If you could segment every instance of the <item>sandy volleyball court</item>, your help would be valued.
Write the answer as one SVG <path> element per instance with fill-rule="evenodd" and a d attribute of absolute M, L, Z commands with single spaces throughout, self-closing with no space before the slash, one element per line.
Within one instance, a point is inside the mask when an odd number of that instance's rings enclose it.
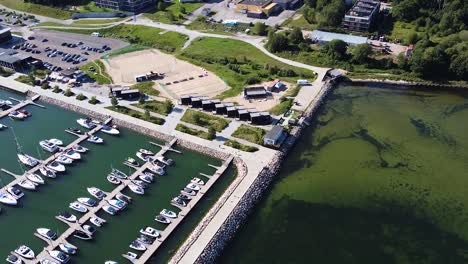
<path fill-rule="evenodd" d="M 230 88 L 225 83 L 225 82 L 211 72 L 207 72 L 203 69 L 199 67 L 184 61 L 176 59 L 174 56 L 166 54 L 156 50 L 144 50 L 116 56 L 104 61 L 107 71 L 112 77 L 115 84 L 128 85 L 136 83 L 135 76 L 145 74 L 151 71 L 164 74 L 164 78 L 156 81 L 158 89 L 164 94 L 175 99 L 185 94 L 189 94 L 213 97 Z"/>

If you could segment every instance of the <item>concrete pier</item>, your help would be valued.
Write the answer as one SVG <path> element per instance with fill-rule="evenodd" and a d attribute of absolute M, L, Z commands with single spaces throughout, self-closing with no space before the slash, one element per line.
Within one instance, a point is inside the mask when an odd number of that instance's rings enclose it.
<path fill-rule="evenodd" d="M 19 103 L 11 107 L 12 108 L 0 112 L 0 119 L 4 117 L 9 115 L 11 112 L 19 110 L 24 107 L 28 105 L 33 104 L 40 107 L 44 107 L 44 106 L 34 103 L 34 101 L 38 99 L 41 96 L 37 95 L 28 100 L 20 101 L 16 99 L 12 98 L 11 99 L 19 102 Z"/>

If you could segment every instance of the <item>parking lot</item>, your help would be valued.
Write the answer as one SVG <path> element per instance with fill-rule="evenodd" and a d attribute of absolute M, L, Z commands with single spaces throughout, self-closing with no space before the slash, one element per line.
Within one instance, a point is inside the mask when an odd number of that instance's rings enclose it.
<path fill-rule="evenodd" d="M 23 45 L 16 45 L 12 48 L 23 54 L 28 54 L 35 58 L 43 61 L 46 67 L 55 71 L 72 67 L 79 67 L 89 62 L 97 59 L 113 50 L 121 49 L 129 44 L 119 40 L 98 37 L 94 37 L 90 35 L 85 35 L 53 31 L 43 30 L 35 30 L 33 35 L 26 40 Z"/>

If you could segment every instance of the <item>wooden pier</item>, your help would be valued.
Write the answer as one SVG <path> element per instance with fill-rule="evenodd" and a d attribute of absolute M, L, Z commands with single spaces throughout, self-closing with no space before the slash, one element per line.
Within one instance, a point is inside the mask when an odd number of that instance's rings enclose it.
<path fill-rule="evenodd" d="M 39 107 L 43 108 L 45 107 L 34 102 L 36 100 L 41 96 L 37 95 L 30 99 L 22 101 L 18 100 L 19 99 L 11 98 L 10 96 L 10 99 L 18 102 L 19 103 L 15 105 L 11 107 L 12 108 L 0 112 L 0 119 L 4 117 L 9 115 L 11 112 L 19 110 L 24 107 L 31 104 L 31 105 L 35 105 Z"/>
<path fill-rule="evenodd" d="M 124 181 L 119 185 L 111 192 L 106 194 L 106 197 L 101 200 L 96 207 L 89 208 L 88 212 L 78 219 L 76 223 L 69 223 L 69 228 L 63 233 L 55 240 L 50 243 L 41 253 L 39 253 L 33 263 L 39 263 L 40 259 L 49 257 L 47 250 L 54 250 L 58 245 L 62 243 L 66 243 L 66 239 L 72 235 L 75 230 L 82 230 L 81 225 L 86 222 L 92 217 L 95 216 L 98 211 L 101 210 L 104 205 L 108 205 L 108 201 L 112 199 L 123 190 L 125 189 L 130 182 L 130 180 L 134 180 L 146 170 L 150 164 L 149 162 L 144 164 L 130 176 L 128 181 Z M 177 139 L 174 139 L 163 147 L 155 156 L 162 156 L 176 143 Z"/>
<path fill-rule="evenodd" d="M 154 142 L 150 142 L 150 144 L 163 148 L 167 145 L 162 145 Z M 170 151 L 180 154 L 182 154 L 182 152 L 178 150 L 171 148 L 169 148 L 168 151 Z M 158 156 L 157 154 L 156 156 Z"/>
<path fill-rule="evenodd" d="M 178 217 L 174 219 L 170 224 L 168 224 L 164 231 L 160 232 L 161 235 L 159 239 L 155 240 L 147 249 L 134 263 L 142 264 L 147 262 L 151 257 L 183 220 L 184 218 L 195 206 L 203 197 L 205 194 L 212 186 L 225 171 L 227 170 L 233 159 L 233 156 L 230 156 L 222 165 L 221 167 L 216 167 L 217 171 L 210 177 L 206 184 L 202 186 L 200 191 L 188 202 L 186 207 L 182 207 L 176 206 L 181 209 Z"/>

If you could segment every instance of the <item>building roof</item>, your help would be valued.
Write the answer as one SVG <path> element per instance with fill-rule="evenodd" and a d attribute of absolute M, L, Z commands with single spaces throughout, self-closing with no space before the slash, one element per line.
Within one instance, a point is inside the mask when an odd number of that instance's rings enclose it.
<path fill-rule="evenodd" d="M 245 87 L 244 90 L 245 95 L 250 96 L 258 96 L 265 95 L 267 94 L 267 90 L 266 92 L 265 88 L 256 86 L 257 87 Z"/>
<path fill-rule="evenodd" d="M 227 107 L 227 111 L 237 111 L 237 108 L 235 107 Z"/>
<path fill-rule="evenodd" d="M 0 25 L 0 34 L 1 34 L 11 31 L 11 28 L 3 26 Z"/>
<path fill-rule="evenodd" d="M 213 104 L 215 103 L 210 100 L 205 100 L 201 102 L 203 103 L 201 104 Z"/>
<path fill-rule="evenodd" d="M 284 132 L 284 130 L 282 126 L 275 125 L 265 136 L 265 139 L 271 139 L 269 140 L 275 141 L 279 140 L 282 136 Z"/>
<path fill-rule="evenodd" d="M 223 104 L 222 103 L 218 104 L 215 104 L 215 108 L 223 108 L 227 107 Z"/>
<path fill-rule="evenodd" d="M 238 113 L 241 114 L 248 114 L 249 113 L 248 110 L 242 109 L 243 110 L 239 110 Z"/>
<path fill-rule="evenodd" d="M 30 58 L 32 56 L 25 54 L 20 54 L 16 51 L 11 49 L 6 49 L 0 48 L 0 61 L 7 63 L 13 64 L 17 62 L 25 60 Z"/>
<path fill-rule="evenodd" d="M 345 34 L 343 34 L 328 32 L 317 30 L 313 30 L 310 38 L 314 41 L 328 42 L 335 39 L 343 40 L 345 42 L 352 45 L 355 45 L 367 43 L 367 39 L 366 37 L 356 36 Z"/>
<path fill-rule="evenodd" d="M 129 94 L 140 93 L 138 89 L 128 89 L 130 90 L 125 90 L 120 93 L 122 94 Z"/>
<path fill-rule="evenodd" d="M 269 4 L 273 0 L 244 0 L 242 1 L 241 1 L 237 4 L 251 5 L 256 6 L 260 6 L 262 7 Z"/>
<path fill-rule="evenodd" d="M 375 9 L 379 7 L 380 3 L 381 2 L 370 0 L 359 0 L 346 14 L 346 16 L 348 16 L 364 18 L 371 16 Z"/>

